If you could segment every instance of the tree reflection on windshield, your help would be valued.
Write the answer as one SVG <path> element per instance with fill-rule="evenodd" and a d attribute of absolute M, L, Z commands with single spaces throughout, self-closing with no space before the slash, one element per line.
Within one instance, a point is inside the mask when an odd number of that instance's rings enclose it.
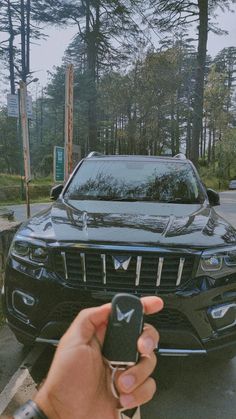
<path fill-rule="evenodd" d="M 89 172 L 85 166 L 91 162 L 85 162 L 79 170 L 76 175 L 65 194 L 65 199 L 78 200 L 100 200 L 123 201 L 146 201 L 176 203 L 193 203 L 202 202 L 202 197 L 199 189 L 198 182 L 191 167 L 187 164 L 183 165 L 179 165 L 171 163 L 145 163 L 143 171 L 138 166 L 136 171 L 135 164 L 131 167 L 123 162 L 103 162 L 99 164 L 95 164 L 93 168 L 90 166 Z M 121 166 L 117 168 L 117 163 Z"/>

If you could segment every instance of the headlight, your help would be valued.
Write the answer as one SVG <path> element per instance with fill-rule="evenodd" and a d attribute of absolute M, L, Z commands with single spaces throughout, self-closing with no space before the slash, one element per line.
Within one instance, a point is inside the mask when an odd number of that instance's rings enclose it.
<path fill-rule="evenodd" d="M 29 253 L 29 244 L 27 242 L 21 241 L 14 241 L 12 247 L 12 252 L 19 256 L 21 256 L 23 257 L 28 255 Z"/>
<path fill-rule="evenodd" d="M 30 259 L 37 262 L 44 262 L 46 261 L 48 256 L 47 251 L 47 249 L 42 247 L 32 247 L 30 250 Z"/>
<path fill-rule="evenodd" d="M 211 275 L 215 278 L 230 274 L 236 273 L 236 246 L 232 247 L 223 248 L 215 250 L 205 251 L 202 253 L 197 273 L 197 276 L 209 274 L 207 275 L 212 276 Z"/>
<path fill-rule="evenodd" d="M 23 239 L 22 237 L 16 236 L 14 239 L 10 249 L 10 254 L 17 259 L 20 259 L 24 261 L 28 262 L 32 264 L 43 265 L 48 259 L 48 254 L 46 245 L 44 242 L 36 240 L 34 241 L 28 241 L 27 238 Z"/>

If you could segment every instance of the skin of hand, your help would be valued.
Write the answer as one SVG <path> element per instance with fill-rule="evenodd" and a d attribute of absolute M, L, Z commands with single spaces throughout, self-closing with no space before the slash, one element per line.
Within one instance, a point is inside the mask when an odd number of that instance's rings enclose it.
<path fill-rule="evenodd" d="M 111 393 L 111 370 L 101 354 L 101 350 L 111 309 L 111 303 L 99 307 L 86 309 L 80 312 L 60 341 L 47 377 L 34 400 L 47 416 L 51 419 L 118 419 L 117 409 L 124 407 L 129 409 L 147 402 L 152 398 L 156 390 L 156 383 L 150 376 L 156 365 L 156 357 L 153 351 L 157 346 L 159 339 L 159 335 L 155 328 L 150 325 L 146 324 L 138 341 L 138 350 L 141 356 L 139 362 L 127 370 L 117 372 L 115 378 L 116 388 L 120 396 L 118 401 Z M 141 297 L 145 314 L 152 314 L 159 311 L 164 307 L 161 299 L 157 297 Z"/>

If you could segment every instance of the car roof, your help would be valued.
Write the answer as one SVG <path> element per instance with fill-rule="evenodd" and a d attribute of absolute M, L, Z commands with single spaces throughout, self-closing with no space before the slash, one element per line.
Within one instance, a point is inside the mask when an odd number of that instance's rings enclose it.
<path fill-rule="evenodd" d="M 159 161 L 157 160 L 172 162 L 177 162 L 183 164 L 190 163 L 189 159 L 184 158 L 167 156 L 156 156 L 136 155 L 104 155 L 100 154 L 96 154 L 87 156 L 84 160 L 91 160 L 89 159 L 96 160 L 120 160 L 125 161 L 123 160 L 130 161 Z"/>

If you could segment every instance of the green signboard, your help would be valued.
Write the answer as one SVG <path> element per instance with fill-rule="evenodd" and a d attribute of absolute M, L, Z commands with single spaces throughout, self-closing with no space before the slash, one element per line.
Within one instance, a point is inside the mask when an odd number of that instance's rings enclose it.
<path fill-rule="evenodd" d="M 54 181 L 57 182 L 64 182 L 64 147 L 55 146 L 54 149 Z"/>

